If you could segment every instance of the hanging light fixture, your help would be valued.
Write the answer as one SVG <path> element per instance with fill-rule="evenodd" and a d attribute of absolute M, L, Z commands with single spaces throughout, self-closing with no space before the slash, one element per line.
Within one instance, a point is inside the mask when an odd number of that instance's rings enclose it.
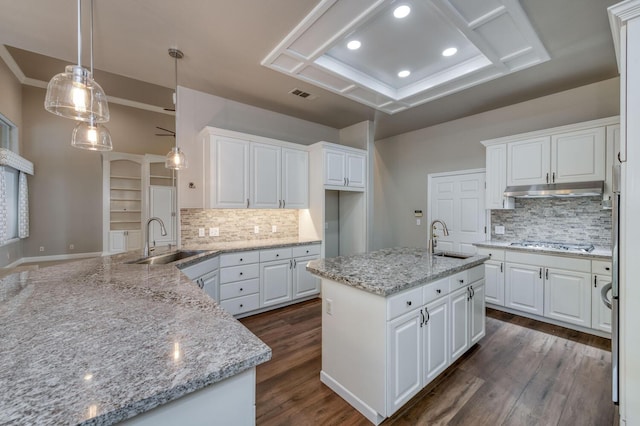
<path fill-rule="evenodd" d="M 178 146 L 177 137 L 176 138 L 176 144 L 166 156 L 165 165 L 166 168 L 176 170 L 187 168 L 187 162 L 185 154 L 180 149 Z M 177 49 L 170 48 L 168 52 L 171 57 L 174 58 L 175 66 L 175 90 L 173 98 L 176 114 L 176 131 L 177 129 L 177 117 L 178 111 L 177 100 L 178 78 L 178 60 L 184 57 L 184 53 Z"/>
<path fill-rule="evenodd" d="M 72 135 L 72 141 L 71 145 L 76 148 L 97 151 L 108 151 L 112 150 L 112 143 L 110 133 L 106 127 L 98 123 L 93 115 L 90 115 L 88 122 L 80 122 L 74 129 Z M 91 0 L 91 11 L 90 54 L 90 74 L 93 75 L 93 0 Z"/>
<path fill-rule="evenodd" d="M 65 67 L 65 72 L 58 74 L 52 78 L 48 85 L 45 100 L 45 109 L 51 113 L 75 120 L 88 122 L 92 120 L 96 123 L 103 123 L 109 121 L 109 110 L 106 96 L 99 84 L 94 81 L 92 73 L 81 66 L 82 46 L 81 0 L 78 0 L 78 61 L 77 65 L 69 65 Z M 93 32 L 93 25 L 91 31 Z"/>

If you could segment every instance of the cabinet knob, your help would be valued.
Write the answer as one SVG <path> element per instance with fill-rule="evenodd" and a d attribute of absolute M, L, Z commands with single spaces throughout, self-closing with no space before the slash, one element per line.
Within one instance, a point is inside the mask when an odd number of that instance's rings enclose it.
<path fill-rule="evenodd" d="M 460 279 L 459 282 L 462 284 L 464 284 L 464 279 Z"/>
<path fill-rule="evenodd" d="M 239 275 L 242 276 L 243 274 L 243 272 L 240 272 Z"/>
<path fill-rule="evenodd" d="M 605 270 L 609 271 L 610 269 L 610 267 L 605 267 Z"/>
<path fill-rule="evenodd" d="M 309 250 L 306 250 L 306 253 L 309 253 Z M 607 269 L 608 269 L 608 268 L 607 267 Z"/>
<path fill-rule="evenodd" d="M 240 288 L 239 291 L 242 292 L 243 290 L 243 288 Z"/>
<path fill-rule="evenodd" d="M 276 254 L 276 257 L 279 257 L 279 254 Z"/>
<path fill-rule="evenodd" d="M 441 294 L 441 289 L 436 289 L 436 293 L 439 294 Z"/>
<path fill-rule="evenodd" d="M 240 308 L 243 308 L 243 304 L 240 304 Z"/>
<path fill-rule="evenodd" d="M 407 306 L 411 306 L 412 304 L 412 302 L 410 301 L 408 301 L 406 302 Z"/>
<path fill-rule="evenodd" d="M 239 261 L 242 262 L 243 260 L 243 258 L 240 258 Z"/>

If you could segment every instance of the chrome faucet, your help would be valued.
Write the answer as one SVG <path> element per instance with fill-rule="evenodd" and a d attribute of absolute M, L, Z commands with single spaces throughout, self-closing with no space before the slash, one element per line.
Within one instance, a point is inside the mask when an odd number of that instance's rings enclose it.
<path fill-rule="evenodd" d="M 437 237 L 434 233 L 436 230 L 436 224 L 439 223 L 442 225 L 443 236 L 448 236 L 449 234 L 446 224 L 442 220 L 436 219 L 431 222 L 430 229 L 428 244 L 428 254 L 434 254 L 437 243 Z"/>
<path fill-rule="evenodd" d="M 160 218 L 156 217 L 152 217 L 147 220 L 146 227 L 146 239 L 143 254 L 144 257 L 148 257 L 150 252 L 155 249 L 155 240 L 152 248 L 149 247 L 150 243 L 149 244 L 150 236 L 150 224 L 152 221 L 156 221 L 159 223 L 162 236 L 166 236 L 167 232 L 165 226 L 163 222 Z"/>

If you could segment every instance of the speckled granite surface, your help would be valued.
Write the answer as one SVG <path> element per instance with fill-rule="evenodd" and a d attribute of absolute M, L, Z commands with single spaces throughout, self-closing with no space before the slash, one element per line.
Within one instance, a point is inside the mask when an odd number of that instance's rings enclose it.
<path fill-rule="evenodd" d="M 361 289 L 379 295 L 388 296 L 406 289 L 426 283 L 484 263 L 490 257 L 477 255 L 466 259 L 460 259 L 432 256 L 424 248 L 391 248 L 358 255 L 315 260 L 308 263 L 307 268 L 313 274 Z"/>
<path fill-rule="evenodd" d="M 0 387 L 0 424 L 112 424 L 140 413 L 241 372 L 271 358 L 271 349 L 221 308 L 173 265 L 137 265 L 123 263 L 139 256 L 138 251 L 126 254 L 84 260 L 8 275 L 0 280 Z M 216 255 L 211 251 L 200 256 Z"/>
<path fill-rule="evenodd" d="M 478 247 L 493 248 L 506 249 L 514 251 L 527 252 L 535 254 L 543 254 L 570 257 L 575 257 L 596 260 L 611 261 L 612 257 L 612 250 L 609 248 L 596 246 L 594 250 L 591 253 L 575 251 L 569 252 L 564 250 L 545 248 L 536 248 L 528 247 L 510 246 L 511 242 L 495 241 L 487 241 L 475 243 L 473 244 Z"/>
<path fill-rule="evenodd" d="M 263 249 L 312 244 L 321 244 L 322 240 L 296 238 L 269 239 L 218 243 L 205 243 L 199 244 L 195 243 L 191 243 L 183 248 L 191 250 L 208 250 L 226 252 L 240 251 L 258 249 Z"/>

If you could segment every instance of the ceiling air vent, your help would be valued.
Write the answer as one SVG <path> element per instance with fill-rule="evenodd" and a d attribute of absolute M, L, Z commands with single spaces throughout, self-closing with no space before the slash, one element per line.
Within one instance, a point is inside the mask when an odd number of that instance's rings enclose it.
<path fill-rule="evenodd" d="M 292 89 L 289 93 L 304 99 L 311 100 L 316 99 L 316 96 L 302 90 L 295 88 L 296 89 Z"/>

